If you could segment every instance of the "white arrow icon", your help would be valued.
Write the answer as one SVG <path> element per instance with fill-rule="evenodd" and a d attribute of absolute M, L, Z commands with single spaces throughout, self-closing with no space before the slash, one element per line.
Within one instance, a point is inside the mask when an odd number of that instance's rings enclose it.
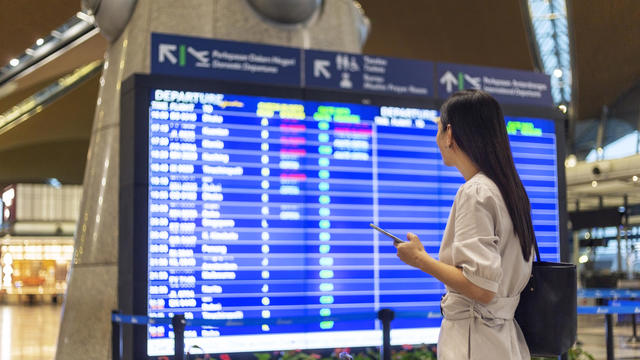
<path fill-rule="evenodd" d="M 480 89 L 480 77 L 472 77 L 469 75 L 465 73 L 464 75 L 464 79 L 471 84 L 474 89 Z"/>
<path fill-rule="evenodd" d="M 458 82 L 455 76 L 449 71 L 447 71 L 440 79 L 440 84 L 445 84 L 446 86 L 446 90 L 448 93 L 452 92 L 453 88 L 453 86 L 457 86 Z"/>
<path fill-rule="evenodd" d="M 162 64 L 165 60 L 165 58 L 169 60 L 172 64 L 176 64 L 177 63 L 177 59 L 173 53 L 172 52 L 176 50 L 177 46 L 174 44 L 159 44 L 159 55 L 158 61 Z"/>
<path fill-rule="evenodd" d="M 317 59 L 315 60 L 314 61 L 314 77 L 318 78 L 321 74 L 325 79 L 330 79 L 331 75 L 326 67 L 330 65 L 330 61 L 326 60 Z"/>

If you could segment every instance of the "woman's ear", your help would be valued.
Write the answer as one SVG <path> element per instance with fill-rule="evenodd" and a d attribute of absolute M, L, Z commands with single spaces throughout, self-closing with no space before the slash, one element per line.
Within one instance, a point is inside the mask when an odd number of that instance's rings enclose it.
<path fill-rule="evenodd" d="M 448 148 L 452 148 L 453 147 L 453 143 L 454 141 L 452 135 L 451 124 L 448 124 L 446 130 L 445 134 L 446 138 L 446 143 Z"/>

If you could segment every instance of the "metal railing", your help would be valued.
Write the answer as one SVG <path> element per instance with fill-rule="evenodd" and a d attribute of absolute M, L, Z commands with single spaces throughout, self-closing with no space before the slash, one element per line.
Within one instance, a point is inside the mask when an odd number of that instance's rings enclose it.
<path fill-rule="evenodd" d="M 167 325 L 173 326 L 174 336 L 174 359 L 179 360 L 185 360 L 185 342 L 184 331 L 187 326 L 215 326 L 219 327 L 232 326 L 249 326 L 249 325 L 294 323 L 298 324 L 313 323 L 320 321 L 331 321 L 380 320 L 382 324 L 382 343 L 380 348 L 381 360 L 391 360 L 391 343 L 390 339 L 391 323 L 394 319 L 414 318 L 433 319 L 442 317 L 441 312 L 427 311 L 402 311 L 396 312 L 390 309 L 382 309 L 376 313 L 355 313 L 332 317 L 313 316 L 269 319 L 255 318 L 227 320 L 186 319 L 183 314 L 177 314 L 170 318 L 152 318 L 145 316 L 121 314 L 114 310 L 112 314 L 112 360 L 120 360 L 122 355 L 122 324 L 129 324 L 135 326 L 145 326 L 150 324 Z M 637 339 L 635 314 L 640 314 L 640 300 L 637 305 L 630 305 L 622 303 L 614 303 L 610 305 L 590 306 L 578 306 L 577 313 L 581 315 L 605 315 L 605 328 L 607 360 L 614 360 L 613 325 L 613 315 L 632 315 L 633 339 Z M 624 289 L 578 289 L 578 298 L 606 300 L 631 299 L 640 299 L 640 290 Z M 559 358 L 566 359 L 566 354 Z"/>

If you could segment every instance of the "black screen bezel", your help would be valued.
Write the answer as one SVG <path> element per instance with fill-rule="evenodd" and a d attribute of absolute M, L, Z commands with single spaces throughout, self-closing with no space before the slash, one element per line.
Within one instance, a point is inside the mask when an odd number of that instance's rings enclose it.
<path fill-rule="evenodd" d="M 152 89 L 168 89 L 180 91 L 196 91 L 317 101 L 328 101 L 383 106 L 411 107 L 438 110 L 444 101 L 436 98 L 394 96 L 354 92 L 336 91 L 243 83 L 162 75 L 133 74 L 122 83 L 120 105 L 120 119 L 119 236 L 118 306 L 121 313 L 147 316 L 148 222 L 148 124 L 148 113 Z M 566 180 L 564 164 L 565 154 L 565 140 L 563 116 L 558 110 L 552 107 L 509 105 L 502 105 L 504 116 L 522 116 L 554 120 L 556 133 L 560 256 L 562 261 L 568 261 L 568 242 L 566 202 Z M 125 326 L 123 330 L 122 359 L 150 359 L 147 355 L 147 326 Z"/>

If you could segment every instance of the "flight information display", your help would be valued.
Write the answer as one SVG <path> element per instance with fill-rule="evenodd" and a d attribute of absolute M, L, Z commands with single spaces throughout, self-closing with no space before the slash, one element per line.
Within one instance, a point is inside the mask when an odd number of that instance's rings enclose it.
<path fill-rule="evenodd" d="M 444 286 L 432 277 L 399 261 L 392 240 L 372 230 L 368 223 L 374 223 L 403 239 L 408 231 L 418 234 L 430 255 L 436 257 L 455 193 L 464 180 L 457 170 L 443 165 L 435 139 L 437 110 L 262 97 L 153 88 L 149 107 L 148 278 L 148 316 L 165 319 L 183 313 L 187 318 L 226 320 L 255 319 L 250 325 L 186 327 L 186 347 L 197 345 L 208 353 L 365 346 L 380 346 L 382 335 L 375 313 L 383 307 L 399 311 L 430 311 L 438 313 Z M 554 122 L 546 119 L 505 117 L 515 162 L 532 204 L 533 223 L 543 260 L 559 260 L 559 223 L 557 161 Z M 399 317 L 392 322 L 392 344 L 437 342 L 440 317 Z M 173 354 L 173 331 L 169 325 L 149 325 L 147 351 L 150 356 Z M 371 319 L 352 319 L 355 314 L 372 314 Z M 272 321 L 295 318 L 300 321 Z"/>

